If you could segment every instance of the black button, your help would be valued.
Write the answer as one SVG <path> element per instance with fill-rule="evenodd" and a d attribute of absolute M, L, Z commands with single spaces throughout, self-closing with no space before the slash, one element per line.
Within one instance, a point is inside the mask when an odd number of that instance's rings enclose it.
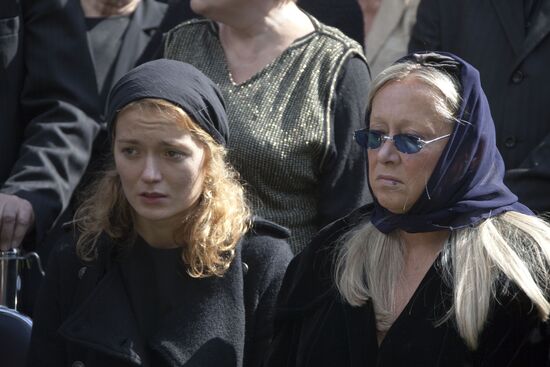
<path fill-rule="evenodd" d="M 504 145 L 508 148 L 512 148 L 516 146 L 516 138 L 512 136 L 513 137 L 507 137 L 504 142 Z"/>
<path fill-rule="evenodd" d="M 524 77 L 524 73 L 520 70 L 516 70 L 512 76 L 512 82 L 516 84 L 517 84 L 523 81 Z"/>

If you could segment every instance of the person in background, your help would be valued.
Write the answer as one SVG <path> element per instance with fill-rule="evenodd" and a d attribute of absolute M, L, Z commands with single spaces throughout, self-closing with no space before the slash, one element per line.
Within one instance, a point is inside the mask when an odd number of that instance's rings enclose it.
<path fill-rule="evenodd" d="M 68 207 L 72 193 L 80 181 L 89 159 L 93 140 L 100 128 L 94 119 L 95 105 L 90 97 L 92 89 L 81 86 L 93 86 L 93 76 L 82 72 L 86 61 L 86 49 L 78 47 L 79 21 L 69 11 L 75 7 L 75 1 L 45 0 L 38 1 L 16 0 L 5 0 L 0 7 L 0 130 L 0 251 L 9 251 L 13 249 L 34 250 L 45 260 L 51 249 L 44 245 L 44 241 L 53 225 L 60 221 L 63 211 Z M 23 289 L 17 307 L 19 311 L 31 316 L 35 296 L 42 276 L 35 267 L 30 272 L 25 268 L 22 277 Z"/>
<path fill-rule="evenodd" d="M 367 150 L 370 188 L 375 201 L 323 229 L 303 252 L 290 263 L 281 289 L 276 312 L 274 341 L 268 356 L 268 367 L 321 366 L 457 366 L 548 366 L 550 342 L 547 321 L 550 311 L 550 225 L 517 201 L 517 197 L 503 184 L 504 164 L 496 147 L 495 132 L 488 103 L 482 89 L 478 70 L 452 54 L 423 53 L 406 56 L 374 78 L 368 101 L 367 127 L 356 132 L 356 141 Z"/>
<path fill-rule="evenodd" d="M 288 230 L 267 221 L 252 217 L 244 198 L 244 192 L 235 172 L 226 162 L 225 146 L 229 136 L 224 104 L 220 92 L 210 80 L 190 65 L 170 60 L 155 60 L 135 68 L 116 83 L 109 96 L 107 113 L 108 129 L 112 138 L 112 161 L 103 174 L 91 187 L 87 199 L 78 209 L 75 219 L 78 229 L 75 241 L 59 248 L 52 257 L 36 308 L 28 365 L 32 367 L 74 365 L 99 366 L 103 367 L 139 365 L 148 366 L 258 366 L 272 335 L 272 309 L 285 269 L 292 255 L 287 243 Z"/>
<path fill-rule="evenodd" d="M 413 30 L 409 47 L 409 51 L 438 50 L 451 52 L 465 59 L 480 71 L 481 79 L 490 104 L 496 127 L 497 146 L 503 157 L 506 169 L 505 183 L 519 198 L 522 202 L 537 212 L 550 212 L 550 159 L 550 105 L 546 96 L 550 95 L 550 69 L 546 66 L 550 56 L 550 0 L 501 1 L 497 2 L 489 0 L 424 0 L 419 4 L 417 22 Z"/>
<path fill-rule="evenodd" d="M 81 78 L 79 66 L 84 58 L 65 45 L 74 43 L 77 23 L 62 9 L 59 0 L 44 0 L 39 3 L 23 0 L 9 0 L 0 7 L 0 119 L 2 133 L 0 137 L 0 250 L 7 250 L 21 246 L 25 236 L 29 235 L 28 247 L 33 248 L 39 243 L 67 205 L 73 189 L 78 183 L 87 163 L 93 138 L 98 129 L 90 115 L 91 106 L 86 103 L 86 93 L 73 82 Z M 45 31 L 47 22 L 59 23 L 64 26 Z"/>
<path fill-rule="evenodd" d="M 308 13 L 312 15 L 321 22 L 329 26 L 337 28 L 342 31 L 345 35 L 353 39 L 360 44 L 364 44 L 363 18 L 359 4 L 357 0 L 298 0 L 297 5 Z"/>
<path fill-rule="evenodd" d="M 297 4 L 303 9 L 317 18 L 323 23 L 337 28 L 364 46 L 365 51 L 372 77 L 378 75 L 382 70 L 407 53 L 408 45 L 412 28 L 416 20 L 416 12 L 419 0 L 299 0 Z"/>
<path fill-rule="evenodd" d="M 165 41 L 164 57 L 190 63 L 200 69 L 219 86 L 226 100 L 232 137 L 228 147 L 230 160 L 248 186 L 252 208 L 259 215 L 289 228 L 292 233 L 290 242 L 294 252 L 299 252 L 319 228 L 370 200 L 366 186 L 366 169 L 362 157 L 364 153 L 353 144 L 352 135 L 364 119 L 365 101 L 361 96 L 368 92 L 370 78 L 367 65 L 360 45 L 333 28 L 327 27 L 299 9 L 294 1 L 278 0 L 232 0 L 221 2 L 205 0 L 191 0 L 191 10 L 207 18 L 183 23 L 169 32 Z"/>
<path fill-rule="evenodd" d="M 357 0 L 361 6 L 363 17 L 365 39 L 364 43 L 365 47 L 365 51 L 373 77 L 377 75 L 383 70 L 394 62 L 408 53 L 408 45 L 412 29 L 416 21 L 416 11 L 420 0 Z"/>

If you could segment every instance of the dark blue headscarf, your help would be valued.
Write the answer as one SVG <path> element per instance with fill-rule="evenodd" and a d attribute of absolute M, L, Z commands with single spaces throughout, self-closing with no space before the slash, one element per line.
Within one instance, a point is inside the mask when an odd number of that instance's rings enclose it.
<path fill-rule="evenodd" d="M 413 233 L 435 231 L 445 229 L 455 229 L 467 226 L 474 226 L 485 219 L 507 211 L 515 211 L 532 215 L 531 211 L 517 201 L 517 197 L 503 183 L 504 171 L 504 163 L 496 145 L 495 129 L 487 99 L 481 87 L 479 72 L 469 64 L 451 53 L 414 53 L 401 59 L 395 63 L 412 62 L 445 71 L 458 82 L 461 90 L 461 102 L 453 132 L 427 184 L 426 189 L 409 211 L 403 214 L 394 214 L 383 208 L 374 198 L 374 210 L 370 220 L 383 234 L 398 229 Z"/>
<path fill-rule="evenodd" d="M 213 137 L 215 141 L 222 145 L 226 145 L 229 136 L 229 132 L 224 100 L 217 86 L 207 76 L 191 65 L 175 60 L 160 59 L 145 63 L 131 70 L 114 85 L 109 94 L 107 106 L 107 120 L 109 133 L 114 127 L 114 121 L 118 112 L 125 106 L 134 101 L 147 98 L 163 99 L 176 105 L 183 109 L 199 126 Z"/>

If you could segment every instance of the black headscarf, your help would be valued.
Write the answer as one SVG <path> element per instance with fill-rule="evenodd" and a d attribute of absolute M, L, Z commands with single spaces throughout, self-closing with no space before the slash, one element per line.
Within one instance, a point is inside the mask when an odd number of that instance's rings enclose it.
<path fill-rule="evenodd" d="M 204 130 L 212 136 L 214 140 L 222 145 L 226 145 L 229 135 L 225 105 L 221 92 L 213 82 L 201 72 L 189 64 L 173 60 L 159 59 L 141 65 L 131 70 L 118 81 L 112 89 L 109 95 L 107 105 L 107 120 L 109 133 L 111 132 L 116 115 L 123 107 L 134 101 L 147 98 L 163 99 L 180 107 Z"/>
<path fill-rule="evenodd" d="M 488 102 L 482 89 L 478 72 L 474 67 L 452 54 L 431 52 L 410 54 L 395 63 L 413 62 L 428 67 L 432 67 L 446 72 L 457 81 L 461 89 L 461 102 L 453 132 L 427 184 L 426 189 L 409 211 L 403 214 L 394 214 L 383 208 L 374 198 L 374 210 L 370 220 L 383 234 L 398 229 L 413 233 L 435 231 L 443 229 L 453 229 L 475 225 L 485 219 L 507 211 L 515 211 L 532 215 L 531 211 L 517 201 L 517 197 L 503 184 L 504 170 L 504 163 L 496 145 L 495 129 Z"/>

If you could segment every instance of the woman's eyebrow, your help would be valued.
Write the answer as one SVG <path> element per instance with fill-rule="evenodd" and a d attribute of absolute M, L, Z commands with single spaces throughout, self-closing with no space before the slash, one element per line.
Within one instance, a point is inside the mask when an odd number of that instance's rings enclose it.
<path fill-rule="evenodd" d="M 117 138 L 116 141 L 120 143 L 133 144 L 139 144 L 140 142 L 140 141 L 135 139 L 131 139 Z"/>

